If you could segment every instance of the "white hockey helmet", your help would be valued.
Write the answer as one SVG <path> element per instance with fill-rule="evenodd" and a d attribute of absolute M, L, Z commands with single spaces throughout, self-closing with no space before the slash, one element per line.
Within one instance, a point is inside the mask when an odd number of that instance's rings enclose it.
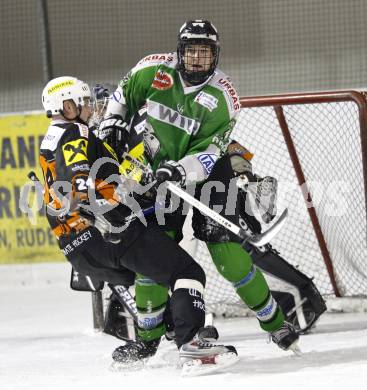
<path fill-rule="evenodd" d="M 89 86 L 84 82 L 74 77 L 63 76 L 52 79 L 48 82 L 42 92 L 42 103 L 48 117 L 52 117 L 53 115 L 62 114 L 63 106 L 63 102 L 66 100 L 73 100 L 77 107 L 84 105 L 84 98 L 91 98 L 91 94 Z"/>

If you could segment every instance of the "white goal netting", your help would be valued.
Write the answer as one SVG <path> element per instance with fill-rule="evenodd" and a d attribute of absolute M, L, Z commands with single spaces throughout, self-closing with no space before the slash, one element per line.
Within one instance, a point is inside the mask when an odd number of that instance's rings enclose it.
<path fill-rule="evenodd" d="M 367 280 L 366 209 L 361 136 L 361 129 L 364 125 L 361 119 L 361 109 L 355 101 L 347 98 L 343 101 L 332 101 L 339 100 L 338 93 L 325 100 L 317 103 L 319 96 L 312 102 L 312 96 L 306 96 L 308 103 L 299 99 L 294 99 L 297 104 L 289 102 L 289 98 L 284 98 L 283 112 L 309 192 L 311 196 L 322 234 L 331 260 L 337 289 L 341 296 L 360 296 L 367 295 Z M 300 188 L 292 161 L 274 107 L 269 105 L 273 98 L 264 98 L 259 104 L 248 99 L 242 99 L 244 106 L 241 111 L 238 122 L 231 137 L 240 142 L 254 153 L 253 166 L 254 172 L 262 176 L 269 175 L 276 177 L 279 181 L 278 198 L 278 210 L 289 208 L 289 216 L 285 226 L 272 243 L 286 260 L 314 279 L 316 285 L 324 296 L 334 296 L 335 292 Z M 193 251 L 194 256 L 205 268 L 208 278 L 206 299 L 209 304 L 216 303 L 220 304 L 239 303 L 231 285 L 216 272 L 204 243 L 197 242 Z M 245 105 L 258 105 L 249 108 Z"/>

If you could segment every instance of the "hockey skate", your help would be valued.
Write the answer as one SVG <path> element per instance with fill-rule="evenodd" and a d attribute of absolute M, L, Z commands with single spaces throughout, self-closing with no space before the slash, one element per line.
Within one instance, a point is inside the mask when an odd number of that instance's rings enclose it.
<path fill-rule="evenodd" d="M 200 330 L 193 340 L 181 346 L 179 350 L 179 355 L 182 366 L 182 376 L 194 376 L 206 374 L 235 364 L 238 360 L 237 351 L 233 346 L 216 345 L 211 343 L 208 339 L 201 337 Z"/>
<path fill-rule="evenodd" d="M 143 367 L 146 360 L 151 357 L 154 356 L 157 351 L 161 338 L 155 340 L 149 341 L 138 340 L 134 341 L 128 341 L 126 344 L 115 349 L 112 355 L 114 361 L 111 367 L 113 370 L 120 371 L 127 369 L 139 369 Z"/>
<path fill-rule="evenodd" d="M 298 342 L 299 336 L 292 325 L 288 322 L 284 322 L 284 324 L 278 329 L 274 331 L 269 333 L 271 340 L 276 344 L 283 350 L 290 350 L 297 355 L 301 353 L 301 352 L 298 346 Z"/>

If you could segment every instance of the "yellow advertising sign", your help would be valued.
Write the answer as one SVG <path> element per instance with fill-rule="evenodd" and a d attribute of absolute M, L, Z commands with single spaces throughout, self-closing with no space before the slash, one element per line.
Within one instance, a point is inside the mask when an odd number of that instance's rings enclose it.
<path fill-rule="evenodd" d="M 63 260 L 65 258 L 60 251 L 54 234 L 50 230 L 43 209 L 37 212 L 30 218 L 20 210 L 19 201 L 22 190 L 27 183 L 30 187 L 31 183 L 27 176 L 30 170 L 34 171 L 42 181 L 42 176 L 38 161 L 40 144 L 47 130 L 49 122 L 44 113 L 33 113 L 31 114 L 0 116 L 0 170 L 1 174 L 0 189 L 0 263 L 26 263 Z M 33 202 L 34 195 L 29 201 Z"/>

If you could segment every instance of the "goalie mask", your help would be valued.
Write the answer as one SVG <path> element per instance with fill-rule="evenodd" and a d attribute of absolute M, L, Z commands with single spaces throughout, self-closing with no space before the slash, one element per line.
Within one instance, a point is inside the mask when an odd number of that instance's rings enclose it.
<path fill-rule="evenodd" d="M 181 28 L 178 37 L 177 53 L 178 57 L 178 69 L 183 79 L 191 85 L 198 85 L 203 83 L 211 77 L 216 69 L 219 57 L 219 37 L 216 29 L 211 22 L 203 20 L 187 21 Z"/>
<path fill-rule="evenodd" d="M 104 117 L 107 107 L 109 101 L 113 93 L 117 87 L 116 85 L 109 84 L 97 84 L 93 87 L 92 91 L 93 109 L 93 113 L 89 121 L 89 126 L 93 129 L 98 128 L 100 124 Z"/>
<path fill-rule="evenodd" d="M 46 85 L 42 93 L 42 103 L 48 117 L 50 118 L 54 115 L 63 115 L 63 102 L 67 100 L 72 100 L 79 109 L 87 103 L 89 104 L 91 96 L 91 93 L 88 85 L 82 81 L 76 78 L 67 76 L 58 77 L 49 81 Z"/>

